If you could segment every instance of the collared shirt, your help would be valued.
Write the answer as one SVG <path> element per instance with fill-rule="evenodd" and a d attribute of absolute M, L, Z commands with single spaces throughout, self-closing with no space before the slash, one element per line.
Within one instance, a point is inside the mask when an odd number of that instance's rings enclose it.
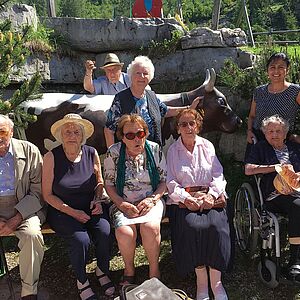
<path fill-rule="evenodd" d="M 0 184 L 0 196 L 4 196 L 15 195 L 15 176 L 14 159 L 12 147 L 11 142 L 9 148 L 9 149 L 7 153 L 6 153 L 4 157 L 0 157 L 0 179 L 1 177 Z"/>
<path fill-rule="evenodd" d="M 93 80 L 94 90 L 95 88 L 95 94 L 110 95 L 114 95 L 123 90 L 129 87 L 130 87 L 130 81 L 129 76 L 125 73 L 122 72 L 120 78 L 118 82 L 114 84 L 109 81 L 107 77 L 108 76 L 101 76 L 96 79 Z"/>
<path fill-rule="evenodd" d="M 215 153 L 214 145 L 209 141 L 201 137 L 197 136 L 195 145 L 192 153 L 188 151 L 182 142 L 181 137 L 179 137 L 177 141 L 170 146 L 167 156 L 167 186 L 169 194 L 169 198 L 166 204 L 177 204 L 184 201 L 189 195 L 189 193 L 185 191 L 185 187 L 200 186 L 205 186 L 209 188 L 208 192 L 217 198 L 223 193 L 225 193 L 226 181 L 223 175 L 223 168 L 218 159 Z"/>

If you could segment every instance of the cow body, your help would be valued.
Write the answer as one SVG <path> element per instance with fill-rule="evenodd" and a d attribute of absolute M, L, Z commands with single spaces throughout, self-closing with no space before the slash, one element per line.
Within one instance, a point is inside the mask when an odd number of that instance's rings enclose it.
<path fill-rule="evenodd" d="M 24 108 L 27 112 L 37 115 L 37 121 L 29 125 L 26 131 L 26 135 L 27 139 L 36 145 L 40 150 L 44 154 L 48 149 L 53 147 L 50 142 L 55 140 L 50 131 L 51 125 L 56 121 L 62 118 L 68 113 L 77 113 L 89 120 L 94 124 L 95 130 L 94 134 L 88 139 L 87 144 L 94 146 L 101 155 L 107 151 L 103 130 L 106 122 L 106 114 L 110 107 L 114 97 L 113 95 L 91 95 L 58 93 L 45 93 L 40 100 L 29 101 L 24 104 Z M 168 106 L 183 106 L 191 104 L 197 96 L 204 97 L 200 102 L 198 108 L 204 110 L 204 117 L 203 132 L 216 131 L 220 131 L 230 133 L 234 132 L 241 124 L 241 120 L 230 108 L 223 94 L 214 87 L 214 81 L 212 86 L 212 76 L 215 81 L 215 75 L 214 71 L 207 71 L 207 76 L 203 85 L 192 91 L 180 94 L 157 94 L 158 98 Z M 162 130 L 163 139 L 166 140 L 172 136 L 176 138 L 177 134 L 175 118 L 166 118 Z M 48 145 L 47 149 L 44 144 L 48 140 Z"/>

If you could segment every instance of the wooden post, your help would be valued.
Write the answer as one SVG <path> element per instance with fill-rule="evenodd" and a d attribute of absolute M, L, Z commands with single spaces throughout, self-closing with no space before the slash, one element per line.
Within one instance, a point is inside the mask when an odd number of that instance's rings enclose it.
<path fill-rule="evenodd" d="M 221 4 L 221 0 L 214 0 L 214 4 L 212 18 L 212 30 L 217 30 L 218 28 L 220 13 Z"/>
<path fill-rule="evenodd" d="M 48 16 L 51 17 L 56 17 L 55 2 L 55 0 L 47 0 L 48 4 Z"/>
<path fill-rule="evenodd" d="M 252 47 L 256 47 L 255 46 L 252 30 L 248 14 L 246 0 L 243 0 L 243 7 L 246 20 L 248 28 L 249 34 L 251 45 Z"/>
<path fill-rule="evenodd" d="M 178 12 L 179 15 L 181 20 L 183 21 L 182 5 L 182 4 L 181 0 L 177 0 L 177 4 Z"/>

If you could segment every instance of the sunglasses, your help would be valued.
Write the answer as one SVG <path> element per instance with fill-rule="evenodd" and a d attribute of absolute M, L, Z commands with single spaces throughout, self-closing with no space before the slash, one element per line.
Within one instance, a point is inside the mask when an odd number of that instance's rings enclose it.
<path fill-rule="evenodd" d="M 178 123 L 178 126 L 181 127 L 185 128 L 186 127 L 191 126 L 189 127 L 194 127 L 196 125 L 196 121 L 191 121 L 187 122 L 182 122 Z"/>
<path fill-rule="evenodd" d="M 145 137 L 146 135 L 145 131 L 143 130 L 141 131 L 139 131 L 135 133 L 132 133 L 130 132 L 123 135 L 127 138 L 126 139 L 130 140 L 134 140 L 136 136 L 139 139 L 141 139 Z"/>

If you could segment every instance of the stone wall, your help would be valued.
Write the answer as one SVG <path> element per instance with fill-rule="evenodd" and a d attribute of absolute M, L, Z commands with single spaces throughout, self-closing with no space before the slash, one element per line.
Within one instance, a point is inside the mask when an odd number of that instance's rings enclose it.
<path fill-rule="evenodd" d="M 240 29 L 233 29 L 223 28 L 217 32 L 207 28 L 197 28 L 187 33 L 175 19 L 139 19 L 119 18 L 111 20 L 68 18 L 45 18 L 41 21 L 61 36 L 62 36 L 72 55 L 53 53 L 48 57 L 40 53 L 30 56 L 19 75 L 11 78 L 12 82 L 18 83 L 32 76 L 38 70 L 43 76 L 43 85 L 45 92 L 51 91 L 66 92 L 76 92 L 83 91 L 82 82 L 85 71 L 84 64 L 86 59 L 96 60 L 96 66 L 102 66 L 105 55 L 109 52 L 115 52 L 125 64 L 124 70 L 136 55 L 145 53 L 146 49 L 153 41 L 162 42 L 171 38 L 173 31 L 180 31 L 183 35 L 180 40 L 176 51 L 171 52 L 167 55 L 152 58 L 156 70 L 155 77 L 151 83 L 153 89 L 161 93 L 171 93 L 186 90 L 185 86 L 187 82 L 193 82 L 195 88 L 201 84 L 205 76 L 205 69 L 213 67 L 218 72 L 223 65 L 225 59 L 231 58 L 243 68 L 252 66 L 256 57 L 240 50 L 239 46 L 245 45 L 247 41 L 245 33 Z M 231 135 L 218 133 L 207 134 L 207 136 L 223 154 L 234 153 L 236 159 L 242 160 L 245 146 L 245 132 L 241 131 Z M 32 24 L 36 29 L 38 20 L 34 8 L 21 4 L 14 6 L 6 12 L 0 14 L 0 20 L 10 18 L 15 29 L 19 29 L 24 24 Z M 245 116 L 249 103 L 235 96 L 231 95 L 229 90 L 225 90 L 229 103 L 239 115 Z M 100 75 L 100 69 L 96 69 L 96 76 Z"/>

